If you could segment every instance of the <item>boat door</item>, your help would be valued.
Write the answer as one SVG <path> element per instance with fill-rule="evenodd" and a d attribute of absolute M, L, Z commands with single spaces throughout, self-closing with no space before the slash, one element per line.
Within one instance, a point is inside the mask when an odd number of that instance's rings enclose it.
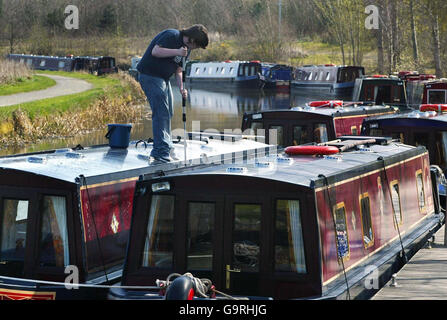
<path fill-rule="evenodd" d="M 265 210 L 264 199 L 256 197 L 252 198 L 243 197 L 226 197 L 225 202 L 224 222 L 222 247 L 223 249 L 223 260 L 221 264 L 217 265 L 218 270 L 215 270 L 223 275 L 220 286 L 224 292 L 228 292 L 234 295 L 257 295 L 261 294 L 262 288 L 260 275 L 267 264 L 263 257 L 266 248 L 263 248 L 261 244 L 268 244 L 266 232 L 262 232 L 265 226 L 262 222 Z"/>
<path fill-rule="evenodd" d="M 185 196 L 179 203 L 181 208 L 186 208 L 185 221 L 177 221 L 177 225 L 187 226 L 184 241 L 180 241 L 186 244 L 186 251 L 183 255 L 180 251 L 179 256 L 184 256 L 186 260 L 178 259 L 186 262 L 185 269 L 197 277 L 211 279 L 217 290 L 231 294 L 252 295 L 258 295 L 262 289 L 260 274 L 265 263 L 261 263 L 262 255 L 265 249 L 261 248 L 261 243 L 266 243 L 261 228 L 265 227 L 262 223 L 262 217 L 265 211 L 264 199 L 256 197 L 235 197 L 229 196 L 207 197 L 206 201 L 195 196 Z"/>

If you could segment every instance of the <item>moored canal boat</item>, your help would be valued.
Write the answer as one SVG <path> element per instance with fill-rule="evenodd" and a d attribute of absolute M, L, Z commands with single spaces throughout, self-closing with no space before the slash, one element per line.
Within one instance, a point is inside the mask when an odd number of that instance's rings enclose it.
<path fill-rule="evenodd" d="M 386 106 L 340 101 L 341 100 L 330 100 L 326 101 L 310 102 L 305 106 L 279 110 L 269 110 L 254 112 L 244 113 L 242 123 L 242 130 L 248 134 L 249 129 L 251 135 L 266 136 L 266 142 L 270 141 L 281 146 L 287 146 L 304 144 L 313 142 L 322 143 L 333 140 L 340 136 L 347 135 L 360 135 L 362 123 L 364 118 L 368 117 L 396 113 L 392 107 Z M 317 107 L 311 107 L 314 103 Z"/>
<path fill-rule="evenodd" d="M 186 83 L 192 87 L 215 89 L 227 89 L 231 88 L 236 89 L 261 89 L 264 85 L 264 76 L 262 76 L 262 64 L 258 61 L 227 61 L 223 62 L 193 62 L 188 66 L 186 74 Z"/>
<path fill-rule="evenodd" d="M 378 75 L 373 75 L 371 76 L 366 76 L 356 79 L 352 96 L 352 101 L 357 101 L 372 102 L 378 105 L 388 105 L 396 107 L 402 110 L 409 110 L 405 82 L 405 81 L 396 76 Z"/>
<path fill-rule="evenodd" d="M 38 70 L 61 71 L 65 71 L 69 72 L 74 71 L 86 71 L 95 75 L 101 75 L 109 73 L 119 72 L 114 57 L 106 56 L 78 56 L 68 55 L 64 57 L 56 56 L 30 55 L 22 54 L 8 54 L 7 59 L 27 65 L 29 68 Z"/>
<path fill-rule="evenodd" d="M 147 177 L 137 183 L 134 199 L 134 211 L 127 255 L 121 284 L 127 286 L 152 286 L 152 290 L 128 290 L 112 287 L 109 294 L 110 299 L 278 299 L 323 299 L 364 298 L 378 289 L 439 227 L 443 216 L 434 211 L 427 150 L 423 147 L 414 147 L 382 139 L 367 137 L 347 137 L 321 146 L 321 150 L 335 146 L 340 152 L 332 156 L 292 155 L 281 153 L 250 161 L 236 161 L 232 164 L 218 164 L 190 172 L 174 173 L 161 177 Z"/>
<path fill-rule="evenodd" d="M 264 76 L 265 84 L 263 88 L 267 90 L 274 90 L 280 92 L 286 92 L 284 93 L 290 92 L 291 81 L 293 76 L 293 67 L 281 64 L 266 63 L 262 63 L 262 75 Z"/>
<path fill-rule="evenodd" d="M 295 68 L 292 81 L 291 82 L 291 89 L 302 94 L 313 94 L 317 93 L 329 97 L 342 99 L 343 98 L 351 99 L 353 92 L 355 80 L 365 75 L 364 67 L 352 66 L 337 66 L 333 64 L 327 64 L 325 65 L 312 65 L 299 67 Z M 353 100 L 357 102 L 361 100 Z"/>
<path fill-rule="evenodd" d="M 269 150 L 270 146 L 253 141 L 231 137 L 231 141 L 218 139 L 187 140 L 187 163 L 180 160 L 169 164 L 151 165 L 149 155 L 153 145 L 145 141 L 133 141 L 128 148 L 112 148 L 107 145 L 84 148 L 80 147 L 1 157 L 0 162 L 0 299 L 105 299 L 107 292 L 107 286 L 120 280 L 128 238 L 135 184 L 141 175 L 153 173 L 162 175 L 171 170 L 187 170 L 201 165 L 205 159 L 210 162 L 215 156 L 220 160 L 237 152 L 248 155 Z M 177 155 L 183 155 L 185 145 L 180 141 L 174 144 Z M 77 290 L 65 288 L 67 278 L 71 279 L 68 285 L 80 284 Z"/>

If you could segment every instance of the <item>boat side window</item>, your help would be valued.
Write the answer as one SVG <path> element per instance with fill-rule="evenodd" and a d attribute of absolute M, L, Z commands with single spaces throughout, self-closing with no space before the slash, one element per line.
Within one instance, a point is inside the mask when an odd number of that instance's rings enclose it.
<path fill-rule="evenodd" d="M 0 262 L 3 264 L 7 262 L 24 262 L 24 259 L 27 233 L 26 232 L 28 218 L 29 200 L 5 199 L 3 201 L 2 212 L 0 212 L 1 223 L 0 246 Z"/>
<path fill-rule="evenodd" d="M 58 64 L 58 68 L 61 69 L 65 67 L 65 62 L 64 61 L 60 61 Z"/>
<path fill-rule="evenodd" d="M 350 252 L 349 243 L 348 231 L 347 224 L 346 211 L 344 202 L 335 205 L 333 211 L 335 223 L 336 230 L 335 230 L 337 253 L 338 251 L 338 258 L 345 260 L 349 259 Z"/>
<path fill-rule="evenodd" d="M 234 70 L 234 68 L 232 67 L 230 67 L 229 74 L 233 74 Z"/>
<path fill-rule="evenodd" d="M 293 144 L 296 145 L 302 145 L 300 144 L 308 143 L 307 130 L 307 126 L 294 126 L 293 129 Z"/>
<path fill-rule="evenodd" d="M 447 132 L 439 132 L 437 133 L 436 144 L 436 154 L 435 152 L 436 160 L 436 164 L 437 164 L 442 168 L 440 169 L 446 170 L 447 168 L 447 156 L 446 158 L 447 152 Z"/>
<path fill-rule="evenodd" d="M 46 61 L 45 60 L 41 60 L 40 65 L 42 67 L 44 67 L 46 65 Z"/>
<path fill-rule="evenodd" d="M 393 94 L 393 101 L 396 102 L 401 102 L 402 88 L 401 86 L 395 86 L 393 89 L 394 93 Z"/>
<path fill-rule="evenodd" d="M 195 73 L 196 75 L 199 74 L 200 70 L 200 67 L 196 67 Z"/>
<path fill-rule="evenodd" d="M 330 79 L 330 74 L 331 76 L 330 72 L 327 72 L 326 75 L 326 81 L 329 81 Z"/>
<path fill-rule="evenodd" d="M 360 195 L 360 204 L 361 216 L 362 228 L 363 242 L 365 249 L 373 245 L 374 243 L 374 233 L 372 224 L 371 211 L 370 199 L 368 193 L 363 193 L 365 194 Z"/>
<path fill-rule="evenodd" d="M 212 270 L 213 252 L 213 242 L 215 211 L 215 203 L 208 203 L 190 202 L 188 208 L 188 226 L 186 243 L 187 247 L 187 270 Z"/>
<path fill-rule="evenodd" d="M 316 71 L 315 74 L 314 80 L 317 80 L 318 78 L 318 71 Z"/>
<path fill-rule="evenodd" d="M 276 204 L 275 235 L 275 271 L 280 271 L 300 273 L 307 273 L 305 258 L 304 245 L 302 229 L 300 203 L 298 200 L 278 200 Z"/>
<path fill-rule="evenodd" d="M 250 68 L 247 64 L 244 68 L 244 74 L 242 75 L 246 76 L 249 76 L 249 72 Z"/>
<path fill-rule="evenodd" d="M 358 135 L 358 130 L 357 126 L 351 126 L 351 134 L 354 135 Z"/>
<path fill-rule="evenodd" d="M 67 220 L 66 201 L 65 197 L 55 196 L 44 196 L 42 203 L 42 218 L 40 238 L 39 249 L 40 247 L 40 256 L 39 260 L 40 266 L 46 266 L 63 267 L 69 264 L 69 254 L 68 239 Z"/>
<path fill-rule="evenodd" d="M 223 66 L 221 69 L 221 74 L 224 74 L 225 73 L 225 69 Z"/>
<path fill-rule="evenodd" d="M 318 124 L 315 124 L 314 127 L 314 142 L 320 143 L 327 142 L 328 142 L 328 137 L 326 124 L 322 123 Z"/>
<path fill-rule="evenodd" d="M 276 144 L 280 146 L 284 146 L 284 130 L 283 126 L 275 125 L 271 125 L 269 128 L 269 143 L 272 144 Z"/>
<path fill-rule="evenodd" d="M 375 87 L 373 86 L 365 86 L 365 93 L 364 100 L 367 101 L 374 101 L 374 97 Z"/>
<path fill-rule="evenodd" d="M 313 72 L 310 72 L 308 78 L 305 80 L 312 80 Z"/>
<path fill-rule="evenodd" d="M 255 66 L 251 66 L 250 71 L 250 76 L 252 76 L 256 75 L 256 67 Z"/>
<path fill-rule="evenodd" d="M 209 73 L 211 76 L 213 68 L 211 66 L 208 71 L 208 75 Z"/>
<path fill-rule="evenodd" d="M 399 184 L 397 180 L 395 180 L 390 183 L 390 185 L 393 211 L 394 215 L 393 220 L 394 220 L 394 224 L 396 227 L 396 223 L 401 226 L 402 222 L 402 215 L 401 208 L 400 195 Z"/>
<path fill-rule="evenodd" d="M 319 78 L 318 80 L 322 81 L 323 80 L 324 72 L 322 71 L 320 71 Z"/>
<path fill-rule="evenodd" d="M 395 139 L 399 140 L 400 143 L 404 143 L 404 134 L 400 132 L 392 132 L 391 135 L 393 139 Z"/>
<path fill-rule="evenodd" d="M 170 195 L 153 195 L 151 201 L 150 209 L 147 226 L 147 232 L 145 238 L 145 243 L 143 252 L 142 267 L 171 268 L 173 264 L 173 244 L 174 232 L 173 228 L 174 222 L 174 207 L 175 197 Z"/>
<path fill-rule="evenodd" d="M 429 144 L 429 134 L 426 132 L 417 132 L 415 133 L 414 134 L 414 145 L 417 146 L 425 146 L 428 150 Z"/>
<path fill-rule="evenodd" d="M 32 59 L 27 59 L 27 60 L 26 64 L 30 67 L 32 64 Z"/>
<path fill-rule="evenodd" d="M 424 213 L 426 212 L 425 193 L 425 189 L 423 180 L 423 176 L 422 169 L 420 169 L 416 171 L 416 181 L 417 187 L 418 199 L 419 209 L 420 213 Z"/>
<path fill-rule="evenodd" d="M 447 103 L 446 96 L 447 91 L 445 90 L 428 90 L 428 103 L 431 104 L 443 104 Z"/>
<path fill-rule="evenodd" d="M 233 254 L 232 263 L 234 267 L 240 269 L 244 272 L 259 272 L 260 244 L 261 222 L 261 205 L 255 204 L 234 204 L 234 211 L 233 242 L 232 244 Z"/>
<path fill-rule="evenodd" d="M 369 135 L 372 136 L 383 136 L 384 134 L 382 129 L 374 128 L 370 128 L 370 132 Z"/>

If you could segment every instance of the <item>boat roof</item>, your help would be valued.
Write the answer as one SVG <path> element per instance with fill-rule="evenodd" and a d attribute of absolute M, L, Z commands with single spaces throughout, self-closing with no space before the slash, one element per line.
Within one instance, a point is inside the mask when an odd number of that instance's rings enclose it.
<path fill-rule="evenodd" d="M 174 143 L 174 150 L 176 155 L 180 160 L 169 164 L 153 165 L 149 164 L 152 143 L 147 143 L 140 141 L 132 141 L 127 149 L 112 148 L 107 145 L 95 146 L 79 150 L 69 148 L 26 154 L 0 157 L 0 170 L 10 169 L 43 176 L 74 183 L 81 175 L 86 178 L 94 178 L 89 181 L 99 180 L 97 178 L 120 173 L 133 173 L 133 176 L 172 168 L 185 167 L 184 156 L 184 143 Z M 248 150 L 256 150 L 273 147 L 260 142 L 244 139 L 232 140 L 211 139 L 193 140 L 187 140 L 187 163 L 194 164 L 200 163 L 200 159 L 206 158 L 219 157 L 223 155 Z"/>
<path fill-rule="evenodd" d="M 326 184 L 324 176 L 329 184 L 352 178 L 381 168 L 385 165 L 389 165 L 412 157 L 427 152 L 425 147 L 416 147 L 402 144 L 391 140 L 377 137 L 377 141 L 387 142 L 383 145 L 378 143 L 359 145 L 353 149 L 331 156 L 316 157 L 312 156 L 287 155 L 283 151 L 260 158 L 237 162 L 232 164 L 218 164 L 213 166 L 205 167 L 192 171 L 168 174 L 165 178 L 169 178 L 194 175 L 203 176 L 215 175 L 259 178 L 312 188 L 322 187 Z M 355 141 L 370 141 L 375 137 L 357 137 L 343 137 L 334 144 L 336 145 L 349 144 Z"/>
<path fill-rule="evenodd" d="M 435 122 L 441 125 L 447 126 L 447 114 L 439 114 L 435 111 L 423 112 L 416 110 L 408 112 L 404 112 L 386 115 L 376 116 L 370 117 L 364 120 L 366 122 L 376 122 L 381 121 L 379 122 L 389 121 L 393 122 L 393 124 L 399 120 L 405 120 L 407 124 L 411 121 L 413 123 L 431 123 L 432 126 Z"/>
<path fill-rule="evenodd" d="M 333 108 L 327 107 L 318 108 L 306 106 L 302 107 L 293 107 L 289 109 L 267 110 L 259 112 L 252 112 L 253 115 L 258 114 L 264 114 L 282 112 L 305 112 L 311 114 L 315 114 L 323 116 L 334 117 L 346 115 L 364 114 L 373 113 L 377 113 L 381 111 L 389 111 L 394 110 L 391 106 L 375 105 L 360 105 L 354 104 L 349 106 L 337 107 Z"/>

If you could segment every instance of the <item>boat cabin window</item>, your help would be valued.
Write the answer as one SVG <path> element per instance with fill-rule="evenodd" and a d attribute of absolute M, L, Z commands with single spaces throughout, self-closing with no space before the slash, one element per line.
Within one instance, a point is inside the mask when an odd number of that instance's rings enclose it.
<path fill-rule="evenodd" d="M 0 264 L 20 263 L 23 264 L 24 260 L 26 243 L 27 227 L 29 204 L 29 200 L 8 199 L 4 199 L 0 216 L 1 220 L 0 249 Z"/>
<path fill-rule="evenodd" d="M 392 139 L 400 140 L 399 141 L 400 143 L 404 143 L 404 133 L 398 132 L 392 132 L 391 135 Z"/>
<path fill-rule="evenodd" d="M 324 72 L 322 71 L 320 71 L 319 79 L 317 80 L 322 81 L 323 80 Z"/>
<path fill-rule="evenodd" d="M 188 208 L 188 222 L 186 243 L 187 247 L 187 270 L 204 270 L 211 271 L 212 269 L 213 253 L 213 238 L 215 214 L 215 203 L 210 203 L 190 202 Z"/>
<path fill-rule="evenodd" d="M 232 67 L 230 67 L 229 74 L 233 74 L 234 70 L 234 68 Z"/>
<path fill-rule="evenodd" d="M 196 67 L 195 74 L 198 75 L 200 71 L 200 67 Z"/>
<path fill-rule="evenodd" d="M 32 59 L 27 59 L 27 62 L 26 63 L 29 68 L 32 64 Z"/>
<path fill-rule="evenodd" d="M 399 184 L 397 180 L 390 182 L 391 195 L 392 199 L 392 204 L 394 215 L 394 223 L 396 227 L 396 224 L 401 225 L 402 223 L 402 216 L 400 199 L 400 195 Z"/>
<path fill-rule="evenodd" d="M 173 260 L 174 216 L 174 207 L 175 197 L 168 195 L 153 195 L 151 199 L 150 211 L 148 216 L 147 231 L 145 238 L 145 243 L 143 252 L 142 263 L 142 267 L 171 268 L 173 264 Z"/>
<path fill-rule="evenodd" d="M 357 126 L 351 126 L 351 134 L 354 135 L 358 135 L 358 130 Z"/>
<path fill-rule="evenodd" d="M 315 75 L 314 80 L 317 80 L 318 78 L 318 72 L 315 72 Z"/>
<path fill-rule="evenodd" d="M 58 68 L 61 69 L 65 67 L 65 62 L 64 61 L 60 61 L 58 64 Z"/>
<path fill-rule="evenodd" d="M 274 248 L 275 252 L 275 271 L 279 271 L 301 273 L 307 273 L 306 266 L 302 228 L 301 219 L 300 202 L 297 200 L 278 200 L 276 206 L 275 233 L 275 244 Z"/>
<path fill-rule="evenodd" d="M 331 76 L 330 72 L 327 72 L 326 75 L 326 79 L 324 80 L 329 81 L 330 79 L 330 74 Z"/>
<path fill-rule="evenodd" d="M 349 246 L 349 241 L 347 223 L 346 213 L 345 206 L 344 202 L 337 204 L 334 208 L 334 216 L 336 231 L 336 243 L 338 255 L 338 258 L 344 260 L 349 258 L 350 251 Z"/>
<path fill-rule="evenodd" d="M 40 65 L 42 67 L 44 67 L 46 65 L 46 61 L 45 60 L 41 60 Z"/>
<path fill-rule="evenodd" d="M 261 221 L 261 205 L 253 204 L 235 204 L 234 207 L 233 243 L 232 244 L 233 251 L 232 266 L 244 272 L 258 272 L 259 270 Z"/>
<path fill-rule="evenodd" d="M 328 142 L 328 136 L 326 124 L 322 123 L 318 124 L 315 124 L 314 127 L 314 142 L 319 143 Z"/>
<path fill-rule="evenodd" d="M 280 146 L 284 146 L 284 130 L 283 126 L 276 125 L 272 125 L 269 129 L 269 143 L 272 144 L 276 144 Z"/>
<path fill-rule="evenodd" d="M 361 219 L 362 225 L 363 243 L 365 248 L 367 248 L 373 245 L 374 243 L 374 236 L 372 224 L 371 213 L 371 208 L 369 195 L 370 194 L 366 193 L 360 196 L 360 201 Z"/>
<path fill-rule="evenodd" d="M 313 72 L 310 72 L 306 80 L 312 80 Z"/>
<path fill-rule="evenodd" d="M 339 73 L 339 77 L 338 82 L 342 83 L 347 82 L 354 82 L 356 78 L 359 78 L 362 74 L 363 72 L 359 69 L 340 69 Z"/>
<path fill-rule="evenodd" d="M 446 96 L 447 92 L 446 90 L 428 90 L 428 104 L 446 104 L 447 102 Z"/>
<path fill-rule="evenodd" d="M 308 142 L 307 131 L 307 126 L 294 126 L 293 129 L 293 144 L 296 145 L 300 145 Z"/>
<path fill-rule="evenodd" d="M 51 196 L 44 196 L 42 204 L 42 218 L 39 248 L 40 246 L 40 255 L 39 262 L 41 267 L 42 266 L 63 267 L 69 264 L 67 220 L 66 201 L 65 197 Z"/>
<path fill-rule="evenodd" d="M 421 213 L 425 213 L 425 206 L 426 208 L 425 199 L 425 191 L 423 179 L 423 174 L 421 169 L 416 171 L 416 178 L 418 197 L 419 210 Z"/>
<path fill-rule="evenodd" d="M 382 129 L 375 128 L 371 128 L 369 134 L 371 136 L 383 136 L 384 134 Z"/>
<path fill-rule="evenodd" d="M 425 132 L 417 132 L 415 133 L 414 134 L 414 145 L 417 146 L 423 146 L 427 148 L 429 147 L 429 133 Z"/>

